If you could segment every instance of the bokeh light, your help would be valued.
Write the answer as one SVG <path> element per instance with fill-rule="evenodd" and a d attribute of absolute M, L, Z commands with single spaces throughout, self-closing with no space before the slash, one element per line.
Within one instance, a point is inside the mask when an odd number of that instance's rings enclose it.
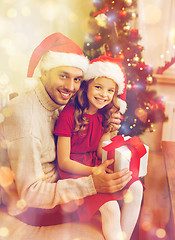
<path fill-rule="evenodd" d="M 165 238 L 166 234 L 166 231 L 164 229 L 160 228 L 156 230 L 156 236 L 161 239 Z"/>
<path fill-rule="evenodd" d="M 6 187 L 12 184 L 14 179 L 14 175 L 11 169 L 8 167 L 2 166 L 4 167 L 0 167 L 0 186 L 5 187 Z"/>
<path fill-rule="evenodd" d="M 145 231 L 149 231 L 150 230 L 152 226 L 151 227 L 151 222 L 149 221 L 144 221 L 141 226 L 141 228 Z"/>
<path fill-rule="evenodd" d="M 27 205 L 25 200 L 23 199 L 21 199 L 17 201 L 17 205 L 16 203 L 17 208 L 22 209 L 24 209 L 26 206 Z"/>
<path fill-rule="evenodd" d="M 125 203 L 129 203 L 133 201 L 133 195 L 131 191 L 129 190 L 128 190 L 125 195 L 124 197 L 124 201 Z"/>
<path fill-rule="evenodd" d="M 8 236 L 9 232 L 8 228 L 4 227 L 1 227 L 0 230 L 0 237 L 4 237 Z"/>
<path fill-rule="evenodd" d="M 12 18 L 12 19 L 17 17 L 17 10 L 14 8 L 9 8 L 7 11 L 7 16 L 8 18 Z"/>
<path fill-rule="evenodd" d="M 61 206 L 62 210 L 68 213 L 71 213 L 77 210 L 79 205 L 78 206 L 76 201 L 70 201 L 70 202 L 63 204 L 61 204 Z"/>

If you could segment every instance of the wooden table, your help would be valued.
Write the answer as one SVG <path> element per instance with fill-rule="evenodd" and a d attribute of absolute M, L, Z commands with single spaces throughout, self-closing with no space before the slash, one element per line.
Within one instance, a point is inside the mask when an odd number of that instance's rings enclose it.
<path fill-rule="evenodd" d="M 172 224 L 172 229 L 175 230 L 175 142 L 162 141 L 162 148 L 164 159 L 166 170 L 169 187 L 170 200 L 171 204 L 172 214 L 172 220 L 173 220 L 171 224 Z M 174 234 L 175 236 L 175 233 Z"/>

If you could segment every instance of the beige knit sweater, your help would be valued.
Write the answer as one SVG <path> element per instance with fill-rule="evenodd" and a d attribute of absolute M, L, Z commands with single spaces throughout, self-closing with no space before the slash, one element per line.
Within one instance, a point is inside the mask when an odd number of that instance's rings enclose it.
<path fill-rule="evenodd" d="M 64 203 L 74 199 L 82 198 L 96 193 L 93 182 L 92 176 L 76 179 L 58 180 L 58 176 L 56 166 L 56 159 L 54 138 L 52 133 L 54 128 L 55 121 L 58 116 L 58 110 L 59 106 L 52 101 L 41 82 L 40 81 L 35 90 L 29 92 L 19 96 L 10 101 L 8 107 L 10 115 L 6 117 L 4 122 L 0 124 L 0 141 L 3 142 L 3 150 L 1 147 L 0 160 L 0 165 L 10 167 L 14 174 L 14 179 L 13 183 L 3 188 L 1 193 L 3 203 L 7 205 L 8 207 L 9 214 L 14 215 L 21 213 L 28 207 L 32 207 L 50 209 L 61 203 Z M 6 143 L 6 148 L 4 148 L 4 143 Z"/>

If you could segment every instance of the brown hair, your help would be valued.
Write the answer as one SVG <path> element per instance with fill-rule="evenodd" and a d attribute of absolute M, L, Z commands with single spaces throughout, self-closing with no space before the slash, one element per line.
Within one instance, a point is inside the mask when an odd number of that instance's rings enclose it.
<path fill-rule="evenodd" d="M 74 132 L 78 131 L 79 133 L 83 131 L 88 123 L 88 119 L 85 116 L 89 107 L 89 102 L 87 96 L 88 84 L 94 80 L 95 79 L 91 79 L 91 80 L 82 82 L 79 90 L 73 98 L 72 100 L 75 108 L 74 116 L 75 126 Z M 98 110 L 99 114 L 100 112 L 102 116 L 102 125 L 104 132 L 112 131 L 113 127 L 111 123 L 112 112 L 120 110 L 119 109 L 117 106 L 118 85 L 116 84 L 117 87 L 116 87 L 114 95 L 112 101 L 107 105 L 101 109 Z"/>

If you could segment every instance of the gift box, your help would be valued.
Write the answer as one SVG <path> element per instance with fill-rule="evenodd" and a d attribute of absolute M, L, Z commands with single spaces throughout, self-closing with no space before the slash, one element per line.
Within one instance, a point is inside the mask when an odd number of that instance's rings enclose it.
<path fill-rule="evenodd" d="M 140 138 L 138 137 L 128 137 L 130 136 L 124 137 L 120 135 L 115 137 L 108 141 L 104 141 L 103 143 L 102 150 L 102 162 L 103 162 L 107 159 L 114 159 L 114 163 L 113 168 L 114 172 L 116 172 L 125 168 L 127 168 L 133 172 L 133 176 L 140 177 L 146 176 L 147 172 L 148 160 L 149 148 L 147 145 L 143 144 Z"/>

